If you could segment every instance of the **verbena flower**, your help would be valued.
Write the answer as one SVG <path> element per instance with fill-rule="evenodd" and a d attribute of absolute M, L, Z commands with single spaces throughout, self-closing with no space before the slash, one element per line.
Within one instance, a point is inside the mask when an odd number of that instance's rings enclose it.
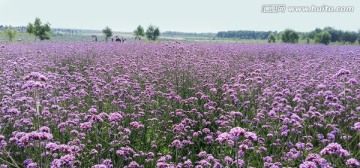
<path fill-rule="evenodd" d="M 351 158 L 346 161 L 346 165 L 350 167 L 360 167 L 360 163 L 357 159 L 353 158 Z"/>
<path fill-rule="evenodd" d="M 340 144 L 336 143 L 331 143 L 329 144 L 325 147 L 325 148 L 320 151 L 320 154 L 323 155 L 338 155 L 344 157 L 346 157 L 350 155 L 350 153 L 346 150 L 344 150 Z"/>

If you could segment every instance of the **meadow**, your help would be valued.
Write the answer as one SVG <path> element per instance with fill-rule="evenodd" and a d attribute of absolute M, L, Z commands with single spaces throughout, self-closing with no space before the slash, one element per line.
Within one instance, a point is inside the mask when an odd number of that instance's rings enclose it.
<path fill-rule="evenodd" d="M 0 44 L 0 168 L 24 167 L 28 168 L 47 167 L 57 168 L 68 167 L 116 168 L 123 167 L 129 168 L 206 167 L 252 167 L 261 168 L 299 167 L 303 168 L 360 167 L 360 46 L 327 46 L 323 45 L 289 44 L 182 43 L 176 42 L 149 43 L 135 42 L 130 43 L 52 42 L 35 42 L 33 43 L 20 43 Z"/>

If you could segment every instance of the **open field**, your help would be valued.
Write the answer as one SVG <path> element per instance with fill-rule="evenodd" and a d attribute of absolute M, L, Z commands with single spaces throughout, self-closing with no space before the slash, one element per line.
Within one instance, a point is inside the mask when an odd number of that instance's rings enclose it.
<path fill-rule="evenodd" d="M 89 42 L 93 41 L 92 35 L 94 35 L 98 36 L 98 41 L 105 41 L 105 37 L 101 31 L 90 31 L 82 30 L 82 32 L 77 34 L 63 33 L 52 33 L 50 36 L 50 41 L 55 42 Z M 17 32 L 15 39 L 12 41 L 17 42 L 34 42 L 35 40 L 35 36 L 31 34 L 25 33 Z M 114 32 L 114 37 L 117 36 L 123 37 L 131 41 L 134 39 L 133 35 L 130 33 L 118 32 Z M 0 31 L 0 43 L 2 43 L 9 42 L 3 31 Z M 39 41 L 38 37 L 36 41 Z"/>
<path fill-rule="evenodd" d="M 208 43 L 202 44 L 170 42 L 166 43 L 115 43 L 67 42 L 61 43 L 47 42 L 27 43 L 0 44 L 0 167 L 81 167 L 108 168 L 126 167 L 130 168 L 177 167 L 264 167 L 268 168 L 283 167 L 357 167 L 360 155 L 360 46 L 332 46 L 316 45 Z"/>
<path fill-rule="evenodd" d="M 205 36 L 187 35 L 170 35 L 166 32 L 159 36 L 157 41 L 168 42 L 176 42 L 189 43 L 229 43 L 252 44 L 264 44 L 268 43 L 268 39 L 252 39 L 230 38 L 222 38 L 216 37 L 216 34 L 212 35 Z M 63 32 L 56 31 L 52 32 L 50 36 L 50 41 L 55 42 L 89 42 L 93 41 L 92 35 L 96 35 L 98 37 L 98 41 L 105 41 L 104 35 L 101 31 L 97 30 L 83 30 L 75 29 L 72 31 L 76 31 L 79 33 L 67 33 L 65 28 Z M 26 33 L 17 32 L 14 42 L 18 41 L 25 42 L 35 42 L 35 36 L 30 34 Z M 131 32 L 113 32 L 112 37 L 118 36 L 127 40 L 128 43 L 134 41 L 135 35 Z M 351 44 L 352 43 L 346 42 L 332 42 L 328 45 L 359 45 L 358 41 Z M 8 42 L 4 32 L 0 30 L 0 43 Z M 307 40 L 302 38 L 297 42 L 300 44 L 307 44 Z M 275 43 L 279 44 L 284 43 L 281 39 L 277 38 Z M 142 37 L 141 41 L 146 42 L 150 42 L 146 37 Z M 310 39 L 308 44 L 316 44 L 314 39 Z"/>

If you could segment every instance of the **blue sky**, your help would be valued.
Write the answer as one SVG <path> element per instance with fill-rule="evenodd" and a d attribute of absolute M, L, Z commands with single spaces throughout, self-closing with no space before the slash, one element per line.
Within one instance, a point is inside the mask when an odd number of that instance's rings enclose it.
<path fill-rule="evenodd" d="M 345 1 L 335 0 L 256 0 L 247 1 L 237 0 L 150 0 L 103 0 L 99 1 L 91 0 L 6 0 L 0 0 L 0 24 L 17 26 L 20 25 L 25 25 L 29 22 L 33 21 L 35 17 L 39 17 L 42 21 L 51 23 L 51 27 L 66 28 L 94 29 L 99 30 L 108 25 L 114 30 L 128 32 L 132 31 L 140 24 L 146 27 L 150 24 L 159 26 L 161 31 L 206 32 L 215 32 L 225 30 L 264 30 L 279 31 L 287 28 L 291 28 L 300 31 L 310 31 L 317 27 L 322 28 L 326 26 L 331 26 L 339 29 L 357 31 L 360 27 L 360 0 L 349 0 Z M 291 13 L 287 12 L 283 13 L 261 13 L 261 6 L 264 4 L 273 4 L 298 5 L 305 6 L 309 5 L 350 6 L 354 6 L 355 11 L 346 13 Z"/>

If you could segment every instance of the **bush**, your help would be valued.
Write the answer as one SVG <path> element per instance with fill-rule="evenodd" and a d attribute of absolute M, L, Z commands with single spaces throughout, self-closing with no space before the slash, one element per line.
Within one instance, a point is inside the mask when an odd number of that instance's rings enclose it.
<path fill-rule="evenodd" d="M 5 30 L 5 34 L 7 38 L 11 43 L 15 37 L 17 33 L 17 31 L 11 28 L 9 28 Z"/>
<path fill-rule="evenodd" d="M 43 25 L 42 24 L 41 20 L 38 18 L 36 18 L 34 22 L 35 23 L 29 23 L 27 27 L 27 32 L 30 34 L 34 34 L 35 36 L 35 42 L 37 37 L 41 40 L 43 40 L 50 39 L 49 34 L 51 30 L 50 25 L 51 24 L 47 23 Z"/>
<path fill-rule="evenodd" d="M 104 33 L 106 41 L 108 41 L 108 38 L 111 37 L 113 33 L 111 29 L 107 26 L 101 31 Z"/>
<path fill-rule="evenodd" d="M 287 29 L 282 33 L 281 34 L 281 40 L 286 43 L 298 43 L 299 36 L 298 33 L 293 30 L 289 29 Z"/>
<path fill-rule="evenodd" d="M 326 32 L 322 32 L 315 35 L 315 42 L 317 43 L 321 43 L 327 45 L 329 44 L 331 40 L 331 36 L 329 32 L 325 31 Z"/>
<path fill-rule="evenodd" d="M 272 43 L 271 42 L 275 43 L 276 41 L 275 35 L 272 33 L 271 33 L 268 38 L 268 43 Z"/>
<path fill-rule="evenodd" d="M 133 31 L 135 32 L 133 32 L 136 37 L 144 36 L 145 35 L 144 28 L 140 25 Z"/>
<path fill-rule="evenodd" d="M 146 34 L 147 39 L 150 40 L 155 41 L 160 34 L 160 32 L 159 28 L 152 25 L 150 25 L 147 30 L 145 34 Z"/>

